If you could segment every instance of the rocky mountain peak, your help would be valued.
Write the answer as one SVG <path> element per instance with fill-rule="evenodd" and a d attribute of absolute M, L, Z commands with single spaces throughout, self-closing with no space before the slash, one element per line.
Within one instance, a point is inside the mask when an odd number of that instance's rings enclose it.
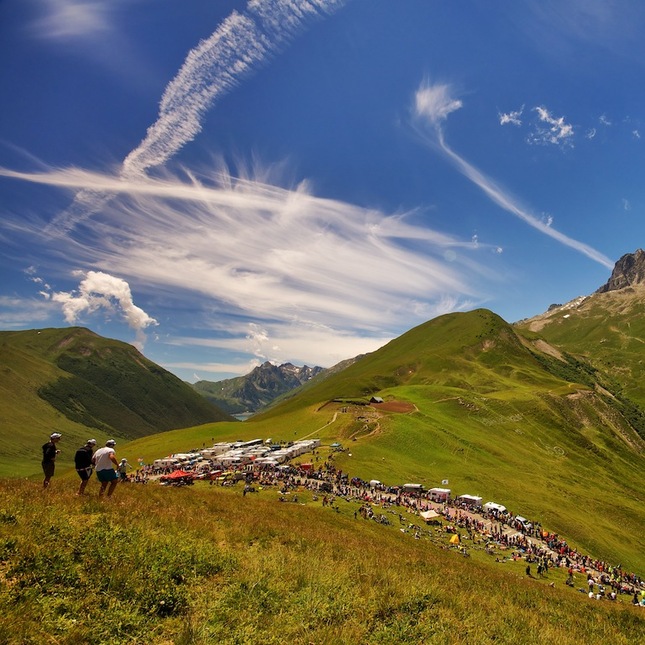
<path fill-rule="evenodd" d="M 620 289 L 637 284 L 645 283 L 645 251 L 639 249 L 632 253 L 625 254 L 617 261 L 608 282 L 597 290 L 596 293 L 603 293 Z"/>

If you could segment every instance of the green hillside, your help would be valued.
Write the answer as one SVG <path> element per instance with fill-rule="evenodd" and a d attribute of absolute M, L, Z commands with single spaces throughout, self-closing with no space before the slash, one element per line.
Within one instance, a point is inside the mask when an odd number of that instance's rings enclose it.
<path fill-rule="evenodd" d="M 439 317 L 421 325 L 395 339 L 376 352 L 365 356 L 341 372 L 303 390 L 299 396 L 258 416 L 262 418 L 282 415 L 285 411 L 316 403 L 341 398 L 361 398 L 366 399 L 388 388 L 403 386 L 422 386 L 439 387 L 480 394 L 505 390 L 531 391 L 535 389 L 548 392 L 560 388 L 570 391 L 576 385 L 553 374 L 544 364 L 554 365 L 552 357 L 537 349 L 529 346 L 502 318 L 487 310 L 478 310 L 462 314 L 451 314 Z M 583 373 L 575 374 L 582 379 Z"/>
<path fill-rule="evenodd" d="M 0 410 L 0 420 L 3 430 L 1 440 L 0 472 L 8 474 L 25 474 L 39 471 L 39 447 L 54 429 L 63 433 L 65 443 L 70 442 L 69 452 L 75 443 L 83 443 L 90 433 L 100 439 L 109 436 L 130 439 L 170 429 L 231 418 L 201 397 L 178 378 L 147 359 L 131 345 L 103 338 L 84 328 L 66 328 L 7 332 L 0 332 L 0 391 L 3 403 Z"/>
<path fill-rule="evenodd" d="M 434 487 L 447 478 L 455 492 L 482 495 L 536 519 L 602 557 L 617 557 L 645 570 L 645 561 L 639 541 L 645 521 L 643 486 L 645 443 L 637 431 L 643 429 L 626 412 L 641 412 L 636 405 L 628 409 L 609 392 L 596 386 L 597 373 L 587 364 L 566 356 L 543 342 L 518 336 L 512 327 L 490 311 L 481 310 L 443 316 L 414 329 L 334 376 L 245 423 L 247 434 L 285 438 L 305 436 L 317 430 L 325 439 L 347 441 L 352 453 L 339 456 L 338 465 L 355 475 L 395 483 L 415 481 Z M 412 403 L 416 409 L 408 414 L 379 412 L 379 406 L 346 406 L 349 401 L 364 403 L 373 395 Z"/>
<path fill-rule="evenodd" d="M 241 490 L 198 483 L 190 488 L 165 488 L 153 485 L 120 484 L 111 503 L 95 499 L 96 482 L 91 482 L 93 497 L 75 498 L 76 478 L 70 481 L 57 480 L 46 495 L 37 489 L 37 483 L 18 480 L 0 482 L 0 641 L 9 645 L 72 644 L 208 645 L 212 643 L 279 645 L 284 643 L 372 645 L 423 643 L 477 645 L 484 643 L 631 645 L 645 629 L 645 610 L 631 606 L 627 596 L 615 602 L 592 600 L 565 585 L 566 570 L 553 569 L 543 578 L 525 576 L 523 561 L 513 562 L 498 550 L 492 555 L 468 541 L 469 559 L 448 548 L 449 537 L 434 528 L 415 540 L 413 532 L 402 533 L 395 515 L 389 527 L 354 517 L 358 504 L 341 501 L 332 509 L 302 492 L 297 503 L 279 503 L 274 489 L 243 497 Z M 576 587 L 585 585 L 584 575 L 576 573 Z M 409 522 L 419 520 L 406 513 Z"/>
<path fill-rule="evenodd" d="M 518 323 L 518 328 L 532 330 L 548 341 L 584 359 L 604 374 L 619 393 L 645 407 L 645 362 L 643 358 L 645 351 L 645 285 L 639 284 L 618 290 L 594 294 L 577 302 L 557 308 L 543 315 Z"/>
<path fill-rule="evenodd" d="M 416 540 L 396 525 L 384 527 L 353 517 L 359 503 L 341 500 L 334 512 L 306 491 L 298 491 L 298 504 L 282 504 L 271 487 L 251 496 L 202 482 L 191 488 L 169 489 L 154 485 L 120 485 L 113 501 L 74 498 L 78 479 L 71 469 L 72 451 L 65 444 L 53 486 L 43 495 L 35 481 L 4 481 L 0 500 L 0 574 L 5 584 L 0 587 L 0 641 L 11 643 L 42 642 L 45 633 L 62 642 L 204 643 L 217 642 L 409 643 L 413 642 L 632 643 L 643 629 L 643 612 L 625 602 L 599 602 L 564 586 L 565 570 L 554 570 L 544 579 L 526 578 L 523 562 L 500 562 L 473 544 L 467 560 L 448 549 L 447 538 L 435 529 Z M 441 316 L 414 329 L 325 379 L 307 384 L 299 393 L 246 422 L 199 423 L 118 443 L 117 454 L 135 463 L 228 440 L 270 438 L 277 442 L 319 436 L 322 456 L 348 475 L 398 485 L 413 481 L 432 488 L 447 480 L 454 496 L 467 493 L 503 504 L 565 538 L 572 548 L 644 576 L 645 477 L 642 411 L 637 401 L 626 396 L 618 371 L 605 373 L 599 360 L 592 365 L 581 352 L 545 340 L 538 331 L 512 326 L 488 310 Z M 15 413 L 30 414 L 19 403 L 23 388 L 37 389 L 62 372 L 57 359 L 64 330 L 56 330 L 48 346 L 28 351 L 11 343 L 13 378 Z M 82 342 L 64 364 L 83 363 Z M 88 430 L 59 413 L 58 421 L 84 433 Z M 34 396 L 34 416 L 48 404 Z M 332 442 L 341 442 L 344 451 L 330 451 Z"/>

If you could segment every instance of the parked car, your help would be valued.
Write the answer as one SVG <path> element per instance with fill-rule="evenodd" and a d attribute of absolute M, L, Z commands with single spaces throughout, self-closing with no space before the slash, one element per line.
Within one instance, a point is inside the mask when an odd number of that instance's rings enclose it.
<path fill-rule="evenodd" d="M 532 523 L 524 517 L 520 516 L 516 516 L 515 521 L 519 531 L 520 530 L 526 532 L 530 531 L 532 527 Z"/>

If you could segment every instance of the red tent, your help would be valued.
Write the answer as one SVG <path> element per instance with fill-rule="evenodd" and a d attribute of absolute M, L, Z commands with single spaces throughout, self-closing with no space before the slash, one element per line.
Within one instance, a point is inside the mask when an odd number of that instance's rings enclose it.
<path fill-rule="evenodd" d="M 187 477 L 192 479 L 194 475 L 192 472 L 188 472 L 180 469 L 176 470 L 169 474 L 161 477 L 161 480 L 165 481 L 170 480 L 175 480 L 183 478 L 187 478 Z"/>

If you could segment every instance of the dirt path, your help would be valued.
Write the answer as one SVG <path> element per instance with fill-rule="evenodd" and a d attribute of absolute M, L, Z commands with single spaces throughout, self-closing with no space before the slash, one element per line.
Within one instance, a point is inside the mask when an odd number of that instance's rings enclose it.
<path fill-rule="evenodd" d="M 331 425 L 336 422 L 338 414 L 338 411 L 336 411 L 333 416 L 332 419 L 319 428 L 308 434 L 304 436 L 300 437 L 299 441 L 300 440 L 303 440 L 309 438 L 318 433 L 325 428 Z"/>

